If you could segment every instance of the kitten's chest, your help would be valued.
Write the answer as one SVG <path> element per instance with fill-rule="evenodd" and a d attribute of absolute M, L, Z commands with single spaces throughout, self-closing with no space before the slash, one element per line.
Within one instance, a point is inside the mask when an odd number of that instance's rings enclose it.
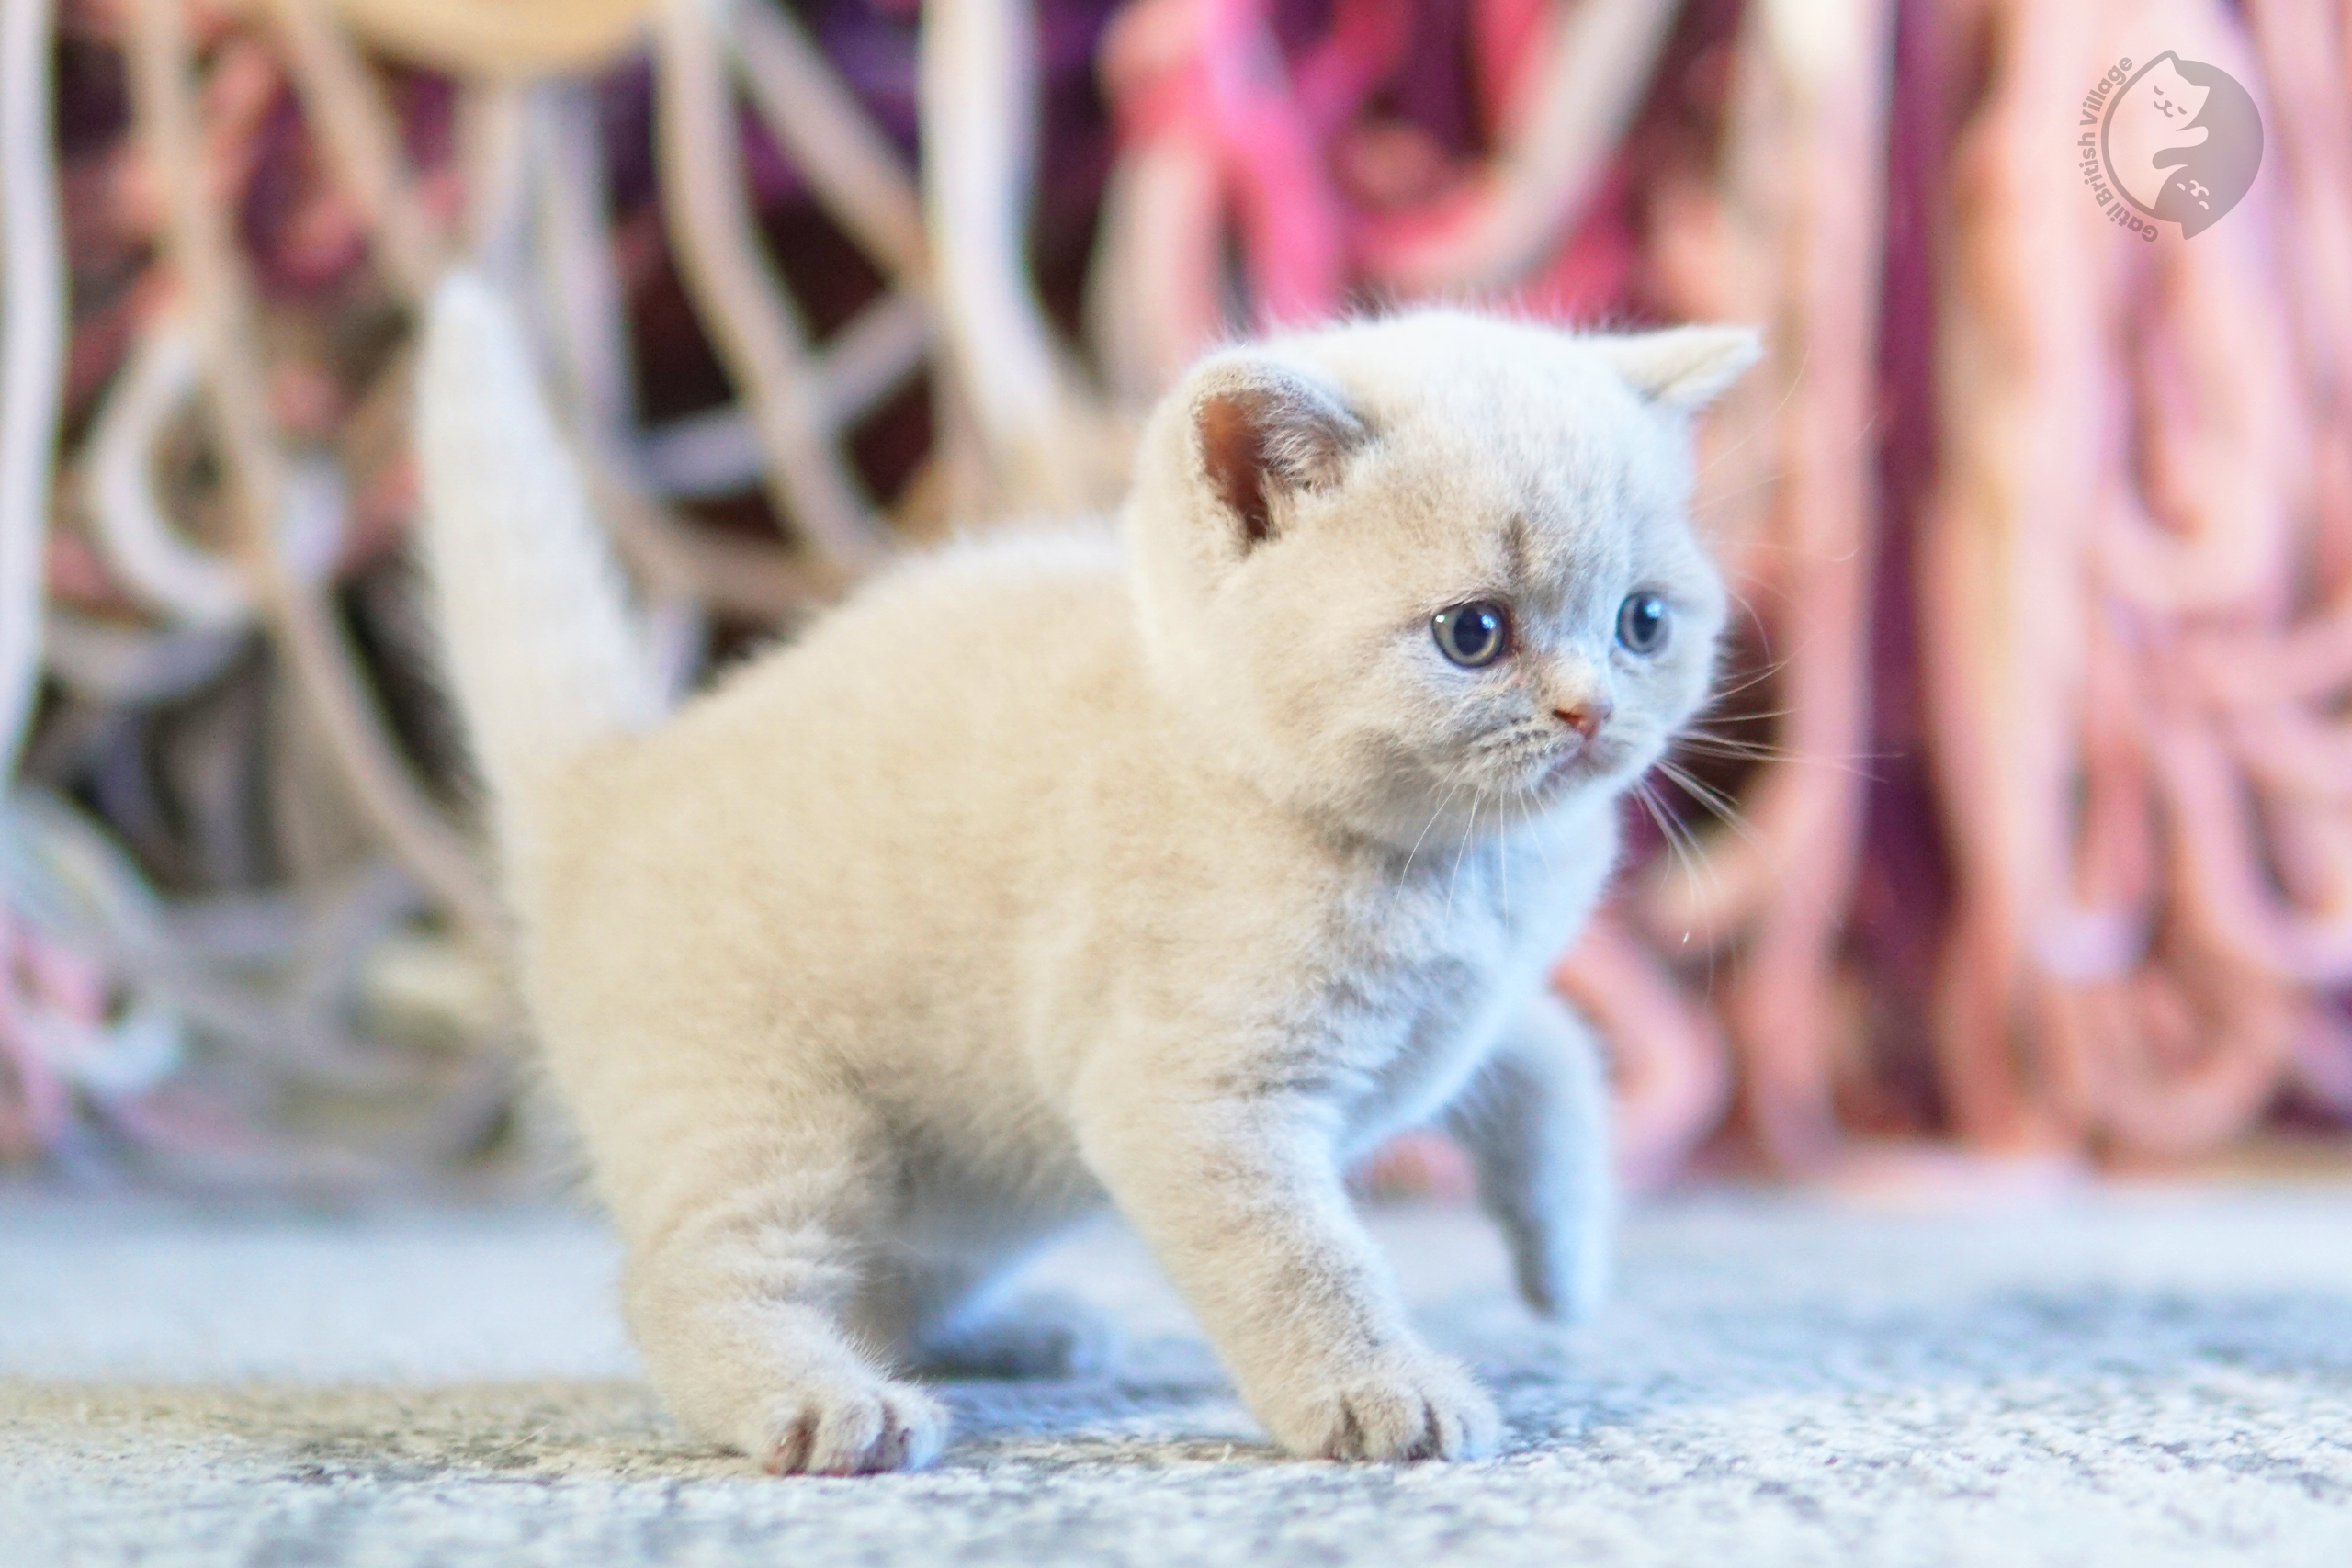
<path fill-rule="evenodd" d="M 1334 958 L 1310 999 L 1335 1082 L 1345 1085 L 1355 1109 L 1350 1120 L 1366 1134 L 1431 1112 L 1459 1088 L 1537 986 L 1589 906 L 1598 876 L 1563 881 L 1508 845 L 1464 855 L 1428 880 L 1371 879 L 1334 916 Z"/>

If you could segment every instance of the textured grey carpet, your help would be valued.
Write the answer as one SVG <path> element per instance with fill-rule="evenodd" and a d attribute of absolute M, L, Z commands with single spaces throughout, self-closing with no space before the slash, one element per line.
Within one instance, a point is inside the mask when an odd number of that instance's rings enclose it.
<path fill-rule="evenodd" d="M 609 1247 L 592 1224 L 560 1213 L 223 1217 L 17 1197 L 0 1207 L 0 1564 L 722 1563 L 1282 1564 L 2352 1564 L 2352 1192 L 2106 1193 L 2052 1208 L 1907 1214 L 1783 1199 L 1715 1198 L 1650 1209 L 1633 1222 L 1618 1302 L 1602 1323 L 1565 1335 L 1537 1327 L 1508 1299 L 1498 1251 L 1476 1219 L 1446 1213 L 1391 1212 L 1376 1221 L 1434 1337 L 1481 1364 L 1512 1419 L 1512 1451 L 1487 1464 L 1370 1470 L 1288 1461 L 1267 1450 L 1134 1243 L 1106 1226 L 1046 1258 L 1042 1272 L 1116 1309 L 1133 1341 L 1119 1375 L 1091 1383 L 953 1386 L 958 1437 L 931 1472 L 864 1481 L 774 1481 L 684 1442 L 661 1417 L 608 1312 Z"/>

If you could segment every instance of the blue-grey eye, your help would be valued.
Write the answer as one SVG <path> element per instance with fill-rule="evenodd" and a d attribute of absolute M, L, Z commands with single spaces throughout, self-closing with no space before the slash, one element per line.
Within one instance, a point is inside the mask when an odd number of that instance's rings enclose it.
<path fill-rule="evenodd" d="M 1645 655 L 1657 652 L 1665 643 L 1668 628 L 1668 607 L 1663 598 L 1652 593 L 1634 593 L 1624 599 L 1620 607 L 1617 625 L 1617 637 L 1622 645 L 1634 653 Z"/>
<path fill-rule="evenodd" d="M 1508 651 L 1511 629 L 1507 607 L 1494 601 L 1475 601 L 1442 610 L 1432 617 L 1432 631 L 1440 649 L 1453 664 L 1475 669 L 1490 663 Z"/>

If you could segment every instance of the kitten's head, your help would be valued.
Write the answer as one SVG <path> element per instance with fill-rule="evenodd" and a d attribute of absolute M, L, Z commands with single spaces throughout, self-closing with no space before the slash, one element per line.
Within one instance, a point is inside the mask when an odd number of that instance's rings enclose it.
<path fill-rule="evenodd" d="M 1632 336 L 1579 335 L 1464 313 L 1435 311 L 1324 330 L 1216 353 L 1193 369 L 1150 420 L 1127 516 L 1147 653 L 1156 681 L 1206 745 L 1279 796 L 1392 842 L 1519 820 L 1619 793 L 1652 765 L 1704 698 L 1724 611 L 1724 588 L 1686 517 L 1691 476 L 1688 419 L 1757 355 L 1753 333 L 1702 326 Z"/>

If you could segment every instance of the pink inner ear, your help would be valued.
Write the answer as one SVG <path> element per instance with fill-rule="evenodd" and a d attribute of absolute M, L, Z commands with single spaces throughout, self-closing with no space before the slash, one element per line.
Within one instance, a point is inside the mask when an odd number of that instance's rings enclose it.
<path fill-rule="evenodd" d="M 1210 391 L 1201 398 L 1195 415 L 1203 465 L 1218 495 L 1240 523 L 1245 549 L 1264 542 L 1273 535 L 1270 503 L 1277 492 L 1320 486 L 1339 479 L 1346 455 L 1369 437 L 1363 421 L 1319 388 L 1284 374 L 1262 371 L 1257 381 Z"/>
<path fill-rule="evenodd" d="M 1263 400 L 1241 392 L 1205 398 L 1199 409 L 1198 428 L 1204 467 L 1221 498 L 1240 521 L 1248 545 L 1264 542 L 1270 536 L 1271 525 L 1265 491 L 1266 436 L 1260 422 Z"/>

